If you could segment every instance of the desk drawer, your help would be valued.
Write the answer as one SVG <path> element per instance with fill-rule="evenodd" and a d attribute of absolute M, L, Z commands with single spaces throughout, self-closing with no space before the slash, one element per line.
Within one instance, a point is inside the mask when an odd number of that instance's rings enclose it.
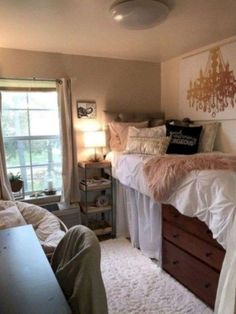
<path fill-rule="evenodd" d="M 175 278 L 190 290 L 207 304 L 213 308 L 215 300 L 219 277 L 219 273 L 215 271 L 190 255 L 181 250 L 174 245 L 164 239 L 163 244 L 163 269 L 173 276 Z"/>
<path fill-rule="evenodd" d="M 187 233 L 181 229 L 167 222 L 163 222 L 163 237 L 189 253 L 195 256 L 199 259 L 203 261 L 218 271 L 222 270 L 221 269 L 225 253 L 223 250 L 219 249 L 204 241 L 191 234 Z"/>
<path fill-rule="evenodd" d="M 217 241 L 212 238 L 212 232 L 208 229 L 207 225 L 196 218 L 188 217 L 183 215 L 174 208 L 173 206 L 169 205 L 162 205 L 162 210 L 163 220 L 172 223 L 178 227 L 188 232 L 217 247 L 222 249 L 222 248 L 218 243 Z"/>

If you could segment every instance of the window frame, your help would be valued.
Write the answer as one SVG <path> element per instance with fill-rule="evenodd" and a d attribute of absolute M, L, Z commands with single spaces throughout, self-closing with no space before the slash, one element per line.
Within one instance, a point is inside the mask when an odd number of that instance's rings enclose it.
<path fill-rule="evenodd" d="M 61 155 L 61 162 L 53 162 L 34 164 L 32 161 L 32 150 L 31 141 L 38 140 L 59 140 L 59 142 L 61 138 L 60 131 L 60 124 L 59 127 L 59 134 L 51 135 L 31 135 L 31 130 L 30 126 L 31 122 L 30 116 L 30 112 L 35 111 L 41 111 L 46 112 L 55 111 L 55 109 L 47 108 L 49 109 L 39 108 L 29 108 L 29 106 L 26 108 L 16 108 L 12 107 L 5 109 L 2 105 L 2 111 L 26 111 L 27 120 L 28 126 L 28 135 L 16 136 L 3 136 L 4 147 L 5 149 L 5 143 L 13 141 L 28 141 L 29 145 L 29 164 L 26 165 L 8 166 L 6 162 L 7 173 L 14 169 L 30 169 L 30 189 L 24 194 L 29 195 L 39 192 L 43 191 L 43 189 L 37 190 L 34 188 L 33 171 L 36 167 L 46 167 L 50 165 L 57 166 L 61 167 L 61 173 L 62 171 L 62 145 L 60 145 Z M 21 92 L 26 93 L 27 104 L 29 104 L 28 95 L 29 93 L 40 92 L 57 92 L 56 88 L 39 88 L 30 90 L 27 88 L 16 89 L 12 88 L 0 88 L 0 94 L 10 92 L 8 93 L 15 92 Z M 59 108 L 57 102 L 57 111 L 59 115 Z M 56 189 L 57 191 L 61 190 L 62 186 Z M 62 172 L 60 177 L 62 178 Z M 62 179 L 61 181 L 62 184 Z"/>

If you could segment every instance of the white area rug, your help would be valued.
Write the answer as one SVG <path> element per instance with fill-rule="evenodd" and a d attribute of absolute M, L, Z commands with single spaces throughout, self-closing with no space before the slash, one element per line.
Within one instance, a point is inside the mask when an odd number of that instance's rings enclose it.
<path fill-rule="evenodd" d="M 107 295 L 109 311 L 109 314 L 175 314 L 184 314 L 188 313 L 195 314 L 207 314 L 214 313 L 210 309 L 190 292 L 170 276 L 159 268 L 156 264 L 146 257 L 137 249 L 133 248 L 128 240 L 121 238 L 100 242 L 102 251 L 102 273 Z"/>

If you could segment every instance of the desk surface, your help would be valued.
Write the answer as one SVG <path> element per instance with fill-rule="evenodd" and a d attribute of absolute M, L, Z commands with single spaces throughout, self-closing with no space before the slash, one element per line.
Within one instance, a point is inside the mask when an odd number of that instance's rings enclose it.
<path fill-rule="evenodd" d="M 53 272 L 31 225 L 0 230 L 0 313 L 3 314 L 63 314 L 72 313 Z"/>

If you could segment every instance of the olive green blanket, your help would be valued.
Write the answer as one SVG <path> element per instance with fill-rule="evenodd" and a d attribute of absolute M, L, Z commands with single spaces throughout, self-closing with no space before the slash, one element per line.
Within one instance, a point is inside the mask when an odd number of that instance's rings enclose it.
<path fill-rule="evenodd" d="M 95 235 L 91 230 L 84 226 L 77 226 L 70 229 L 66 234 L 57 247 L 52 258 L 52 266 L 60 285 L 72 309 L 72 313 L 81 314 L 108 314 L 106 295 L 100 269 L 100 260 L 101 256 L 99 243 Z"/>

